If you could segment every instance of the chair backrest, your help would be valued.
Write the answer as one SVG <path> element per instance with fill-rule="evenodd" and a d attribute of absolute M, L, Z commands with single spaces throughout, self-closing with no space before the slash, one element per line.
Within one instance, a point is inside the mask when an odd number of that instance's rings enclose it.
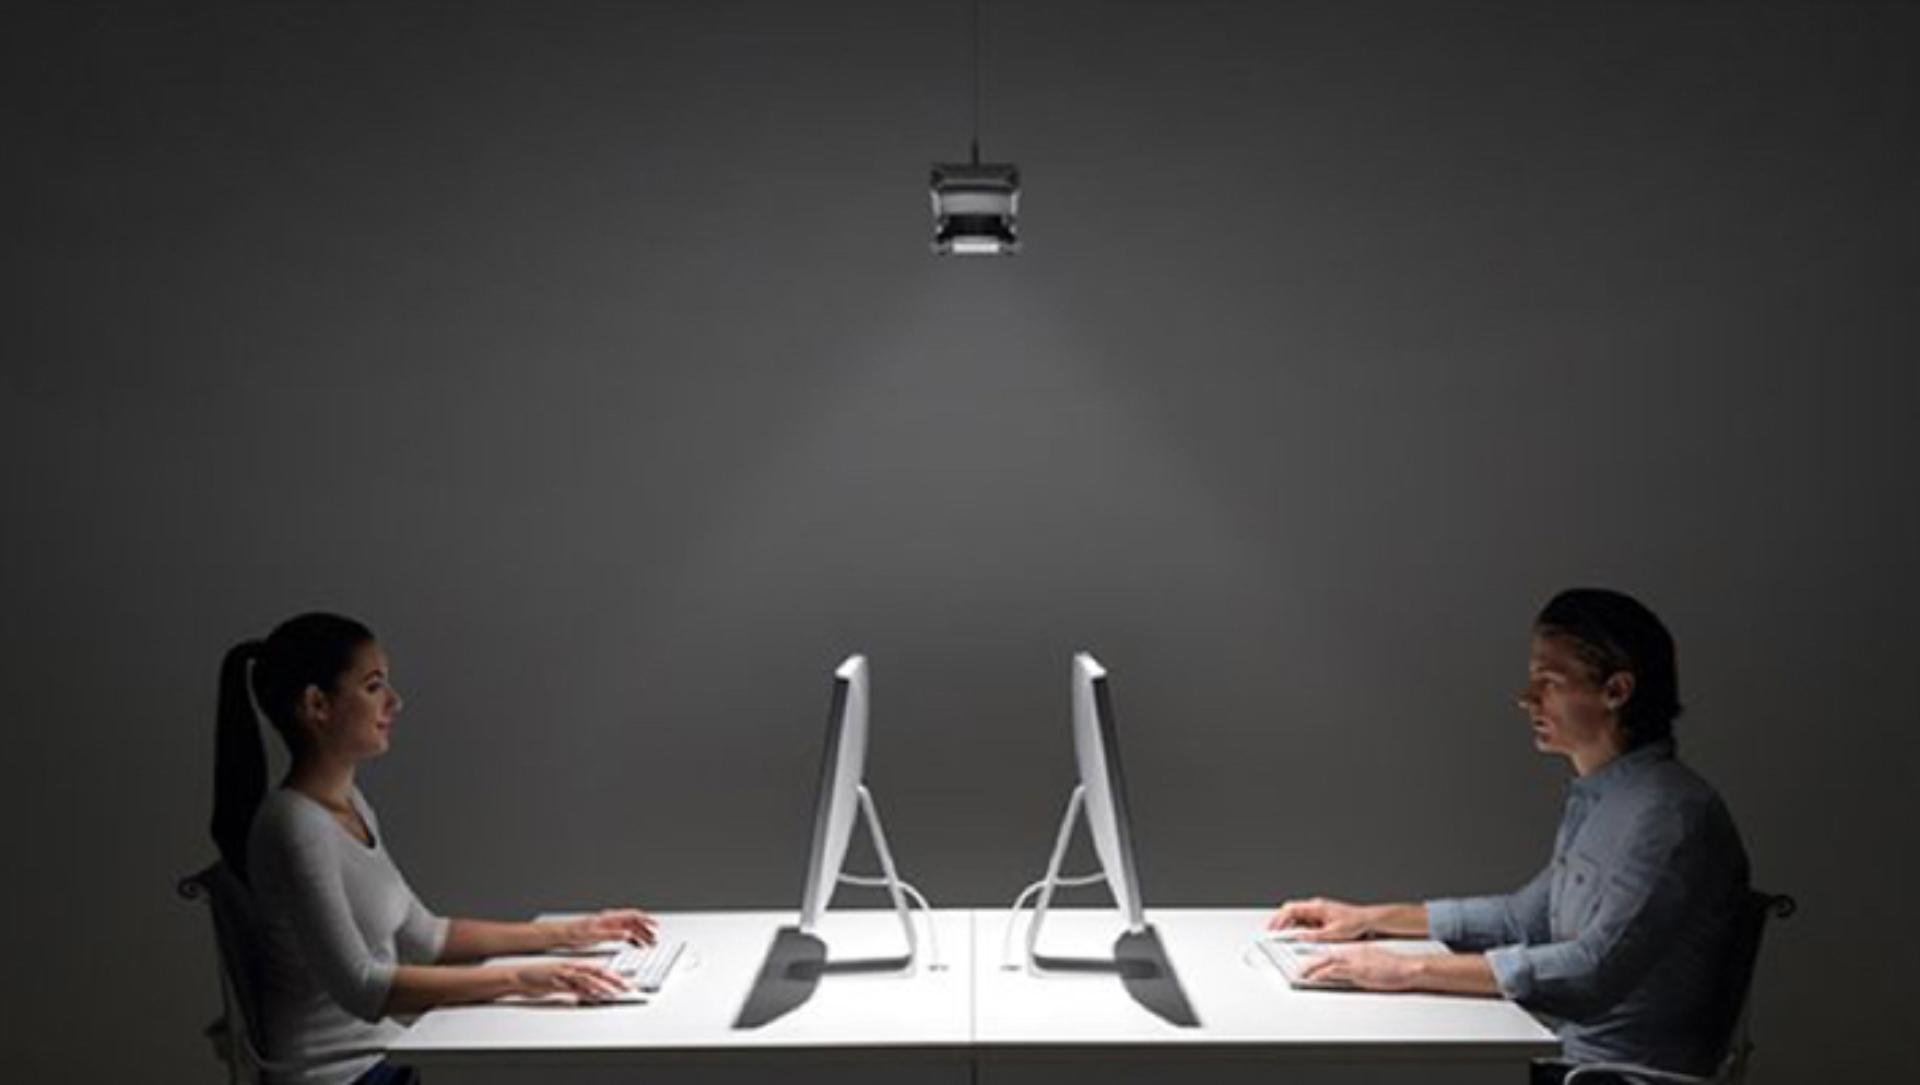
<path fill-rule="evenodd" d="M 242 1075 L 255 1076 L 263 1063 L 258 1025 L 260 1010 L 260 929 L 250 891 L 223 862 L 218 862 L 181 880 L 177 888 L 183 897 L 206 901 L 213 921 L 225 1013 L 229 1055 L 237 1079 Z"/>
<path fill-rule="evenodd" d="M 1752 1048 L 1748 1016 L 1754 973 L 1769 918 L 1786 919 L 1798 909 L 1793 897 L 1746 889 L 1740 902 L 1733 935 L 1727 950 L 1723 995 L 1718 1004 L 1719 1020 L 1712 1022 L 1718 1036 L 1724 1037 L 1722 1061 L 1717 1079 L 1738 1081 L 1744 1077 L 1745 1064 Z"/>

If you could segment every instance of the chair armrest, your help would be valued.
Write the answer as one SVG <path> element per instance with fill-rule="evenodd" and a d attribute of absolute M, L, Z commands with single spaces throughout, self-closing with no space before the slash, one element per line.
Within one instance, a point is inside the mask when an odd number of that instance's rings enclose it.
<path fill-rule="evenodd" d="M 1632 1081 L 1653 1082 L 1665 1085 L 1710 1085 L 1716 1079 L 1626 1063 L 1597 1062 L 1576 1064 L 1563 1080 L 1563 1085 L 1577 1085 L 1590 1075 L 1599 1080 L 1603 1074 Z"/>
<path fill-rule="evenodd" d="M 215 1019 L 202 1030 L 202 1034 L 213 1047 L 216 1055 L 221 1061 L 231 1063 L 235 1056 L 233 1039 L 228 1029 L 226 1019 L 222 1017 Z"/>

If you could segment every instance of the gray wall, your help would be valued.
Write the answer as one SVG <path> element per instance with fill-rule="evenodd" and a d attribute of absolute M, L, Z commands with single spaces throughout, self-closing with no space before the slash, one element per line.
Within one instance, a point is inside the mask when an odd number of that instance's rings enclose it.
<path fill-rule="evenodd" d="M 985 149 L 1023 166 L 1027 252 L 1012 261 L 939 261 L 927 255 L 926 165 L 965 154 L 969 104 L 965 9 L 877 2 L 808 4 L 13 7 L 4 16 L 8 217 L 4 384 L 4 685 L 14 910 L 6 987 L 9 1063 L 65 1077 L 209 1077 L 197 1030 L 216 1005 L 205 921 L 171 894 L 172 879 L 205 861 L 215 665 L 226 646 L 306 607 L 358 614 L 383 634 L 409 702 L 391 753 L 364 778 L 416 887 L 442 911 L 492 915 L 630 899 L 658 908 L 795 906 L 830 665 L 859 649 L 876 665 L 872 779 L 906 870 L 942 904 L 998 904 L 1037 872 L 1068 785 L 1067 655 L 1090 646 L 1113 668 L 1146 892 L 1155 904 L 1256 904 L 1307 892 L 1395 898 L 1516 885 L 1547 853 L 1565 771 L 1535 754 L 1514 709 L 1531 613 L 1557 587 L 1596 582 L 1633 590 L 1668 618 L 1684 650 L 1684 753 L 1726 793 L 1765 886 L 1797 893 L 1805 909 L 1769 946 L 1758 1002 L 1764 1082 L 1884 1071 L 1907 984 L 1890 855 L 1911 852 L 1916 501 L 1916 8 L 1900 6 L 992 3 Z"/>

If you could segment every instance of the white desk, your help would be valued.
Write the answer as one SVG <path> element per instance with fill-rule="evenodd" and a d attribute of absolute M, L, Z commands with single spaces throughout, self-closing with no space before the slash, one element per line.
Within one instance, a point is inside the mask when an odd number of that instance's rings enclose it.
<path fill-rule="evenodd" d="M 963 911 L 936 912 L 940 949 L 953 967 L 937 971 L 923 966 L 908 976 L 896 972 L 823 975 L 812 997 L 789 1013 L 754 1029 L 734 1026 L 778 929 L 795 923 L 795 912 L 660 913 L 663 932 L 687 940 L 691 958 L 678 963 L 661 993 L 647 1003 L 580 1007 L 498 1004 L 439 1008 L 423 1015 L 389 1053 L 393 1061 L 428 1068 L 453 1065 L 657 1062 L 734 1058 L 755 1053 L 844 1057 L 864 1052 L 896 1058 L 967 1060 L 971 1039 L 969 914 Z M 892 912 L 831 912 L 819 929 L 833 959 L 893 957 L 904 953 L 903 935 Z"/>
<path fill-rule="evenodd" d="M 1150 1081 L 1176 1072 L 1185 1081 L 1384 1081 L 1388 1080 L 1525 1082 L 1527 1061 L 1558 1052 L 1556 1038 L 1529 1015 L 1505 1000 L 1437 995 L 1294 990 L 1254 948 L 1252 943 L 1270 913 L 1268 909 L 1150 909 L 1148 913 L 1198 1023 L 1184 1028 L 1158 1016 L 1127 993 L 1117 975 L 1095 973 L 1032 973 L 1003 967 L 1001 953 L 1006 914 L 983 911 L 976 916 L 975 1042 L 981 1082 L 1058 1081 L 1071 1066 L 1087 1067 L 1089 1081 Z M 1069 910 L 1049 913 L 1039 948 L 1046 956 L 1109 958 L 1124 925 L 1113 910 Z M 1025 917 L 1015 929 L 1013 964 L 1021 964 Z"/>
<path fill-rule="evenodd" d="M 1502 1000 L 1429 995 L 1294 991 L 1264 961 L 1250 956 L 1265 909 L 1161 909 L 1148 912 L 1198 1023 L 1178 1028 L 1142 1006 L 1114 973 L 1030 974 L 1000 966 L 1003 909 L 936 911 L 945 971 L 825 975 L 807 1002 L 755 1029 L 734 1026 L 777 929 L 794 923 L 793 912 L 665 913 L 661 922 L 699 958 L 692 970 L 683 961 L 658 998 L 648 1004 L 577 1008 L 488 1005 L 437 1009 L 423 1016 L 390 1052 L 396 1062 L 424 1067 L 698 1064 L 707 1071 L 744 1063 L 790 1071 L 832 1062 L 819 1080 L 894 1074 L 902 1063 L 916 1063 L 916 1080 L 976 1080 L 994 1085 L 1031 1081 L 1149 1082 L 1177 1073 L 1183 1081 L 1340 1082 L 1525 1082 L 1527 1060 L 1558 1051 L 1553 1035 L 1520 1009 Z M 1112 910 L 1065 909 L 1048 914 L 1042 952 L 1066 957 L 1109 958 L 1122 925 Z M 820 930 L 833 958 L 893 956 L 901 951 L 901 933 L 890 911 L 832 912 Z M 1025 918 L 1012 946 L 1018 963 Z"/>

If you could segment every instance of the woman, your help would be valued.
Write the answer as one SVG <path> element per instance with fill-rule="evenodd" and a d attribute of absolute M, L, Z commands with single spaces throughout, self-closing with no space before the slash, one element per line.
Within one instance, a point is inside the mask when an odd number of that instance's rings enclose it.
<path fill-rule="evenodd" d="M 625 908 L 560 922 L 509 923 L 436 917 L 422 905 L 391 860 L 374 811 L 354 784 L 357 766 L 386 752 L 402 701 L 391 683 L 388 659 L 368 627 L 345 617 L 315 613 L 292 618 L 263 641 L 246 641 L 228 652 L 221 670 L 213 834 L 227 865 L 250 887 L 260 916 L 263 1037 L 271 1058 L 325 1059 L 329 1053 L 388 1046 L 402 1029 L 392 1018 L 449 1003 L 484 1001 L 508 995 L 568 995 L 586 1002 L 614 997 L 626 985 L 594 962 L 562 960 L 516 965 L 461 964 L 495 956 L 584 946 L 612 938 L 652 943 L 657 924 L 643 912 Z M 414 1076 L 369 1054 L 294 1074 L 298 1085 L 396 1085 Z M 265 752 L 253 706 L 257 704 L 291 753 L 291 767 L 279 788 L 267 792 Z"/>

